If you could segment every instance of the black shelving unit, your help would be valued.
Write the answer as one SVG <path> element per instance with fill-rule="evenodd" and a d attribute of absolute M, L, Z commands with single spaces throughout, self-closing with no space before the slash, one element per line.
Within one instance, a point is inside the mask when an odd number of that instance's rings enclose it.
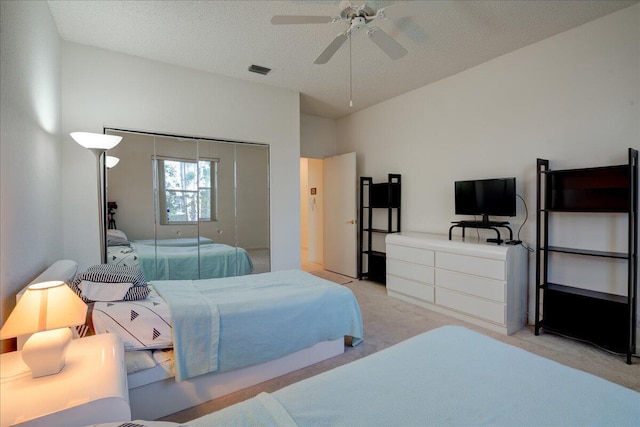
<path fill-rule="evenodd" d="M 386 255 L 384 251 L 375 249 L 374 234 L 387 234 L 401 231 L 401 174 L 388 174 L 388 182 L 382 183 L 374 183 L 372 177 L 360 177 L 360 183 L 359 242 L 358 279 L 365 279 L 386 284 Z M 386 218 L 381 219 L 374 215 L 374 211 L 379 211 L 379 214 L 386 214 Z M 386 228 L 374 227 L 374 224 L 381 224 L 382 222 L 386 223 Z M 379 246 L 384 247 L 382 242 Z"/>
<path fill-rule="evenodd" d="M 540 329 L 587 341 L 617 353 L 626 354 L 627 363 L 631 364 L 631 357 L 635 352 L 636 332 L 636 318 L 638 270 L 638 151 L 629 147 L 629 162 L 623 165 L 553 171 L 549 167 L 549 160 L 537 159 L 537 230 L 536 275 L 535 333 L 539 335 Z M 612 214 L 621 213 L 627 214 L 628 239 L 627 252 L 611 252 L 549 245 L 549 215 L 561 215 L 568 212 Z M 550 256 L 553 252 L 581 256 L 623 260 L 627 263 L 627 295 L 618 295 L 549 282 Z M 563 268 L 556 264 L 553 268 Z"/>

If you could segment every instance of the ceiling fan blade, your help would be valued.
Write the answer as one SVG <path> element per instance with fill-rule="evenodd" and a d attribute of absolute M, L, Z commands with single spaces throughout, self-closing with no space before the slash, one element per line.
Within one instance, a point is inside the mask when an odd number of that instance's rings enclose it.
<path fill-rule="evenodd" d="M 336 36 L 332 42 L 326 47 L 322 53 L 318 56 L 314 62 L 316 64 L 324 64 L 328 62 L 336 52 L 349 37 L 348 33 L 344 32 Z"/>
<path fill-rule="evenodd" d="M 377 27 L 371 27 L 367 32 L 367 34 L 372 41 L 381 49 L 392 59 L 396 60 L 402 57 L 408 53 L 406 49 L 398 43 L 385 32 Z"/>
<path fill-rule="evenodd" d="M 379 10 L 377 14 L 378 16 L 390 19 L 395 19 L 410 16 L 424 11 L 424 2 L 410 1 L 399 3 L 395 3 L 391 5 Z"/>
<path fill-rule="evenodd" d="M 290 24 L 315 24 L 330 23 L 334 22 L 336 18 L 329 16 L 320 16 L 286 15 L 276 15 L 271 18 L 271 23 L 275 25 Z"/>

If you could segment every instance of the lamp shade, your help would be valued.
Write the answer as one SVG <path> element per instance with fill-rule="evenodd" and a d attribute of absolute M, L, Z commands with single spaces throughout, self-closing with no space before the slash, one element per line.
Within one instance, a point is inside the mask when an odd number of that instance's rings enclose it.
<path fill-rule="evenodd" d="M 0 331 L 0 339 L 5 339 L 27 334 L 84 324 L 87 310 L 87 306 L 63 281 L 51 281 L 36 284 L 29 286 L 19 301 Z"/>
<path fill-rule="evenodd" d="M 105 164 L 108 169 L 115 167 L 118 164 L 120 160 L 118 157 L 112 156 L 106 156 Z"/>
<path fill-rule="evenodd" d="M 108 150 L 114 148 L 122 140 L 122 136 L 110 135 L 86 132 L 72 132 L 70 135 L 77 143 L 86 148 L 91 149 L 95 149 Z"/>

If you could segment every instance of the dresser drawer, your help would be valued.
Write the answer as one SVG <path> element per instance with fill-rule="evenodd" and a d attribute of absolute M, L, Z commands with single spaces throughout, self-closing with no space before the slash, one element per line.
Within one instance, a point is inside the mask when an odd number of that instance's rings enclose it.
<path fill-rule="evenodd" d="M 425 249 L 394 245 L 392 244 L 387 244 L 386 246 L 387 258 L 391 258 L 395 259 L 428 266 L 434 266 L 434 251 Z"/>
<path fill-rule="evenodd" d="M 440 268 L 489 278 L 502 281 L 506 280 L 505 267 L 505 261 L 493 259 L 476 257 L 472 256 L 455 254 L 444 252 L 437 252 L 435 258 L 436 268 Z"/>
<path fill-rule="evenodd" d="M 391 275 L 387 275 L 386 284 L 387 291 L 391 291 L 403 294 L 414 298 L 420 300 L 432 303 L 434 302 L 434 288 L 433 286 L 396 276 Z"/>
<path fill-rule="evenodd" d="M 458 273 L 447 270 L 439 269 L 435 271 L 435 282 L 437 286 L 496 301 L 496 302 L 505 303 L 505 282 L 490 279 L 482 277 Z"/>
<path fill-rule="evenodd" d="M 433 285 L 434 283 L 434 269 L 431 267 L 387 258 L 386 263 L 386 274 L 413 280 L 422 283 Z"/>
<path fill-rule="evenodd" d="M 502 325 L 506 325 L 506 305 L 488 300 L 480 299 L 475 297 L 441 288 L 436 288 L 435 300 L 436 304 L 463 313 L 478 317 Z"/>

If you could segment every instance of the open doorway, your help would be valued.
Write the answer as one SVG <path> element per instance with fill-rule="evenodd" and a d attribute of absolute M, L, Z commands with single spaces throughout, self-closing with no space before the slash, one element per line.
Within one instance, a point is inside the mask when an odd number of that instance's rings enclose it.
<path fill-rule="evenodd" d="M 301 232 L 301 268 L 305 271 L 316 271 L 324 269 L 323 250 L 324 252 L 323 207 L 323 159 L 300 158 L 300 192 Z"/>
<path fill-rule="evenodd" d="M 357 222 L 356 155 L 352 152 L 321 159 L 301 158 L 301 198 L 301 250 L 302 268 L 308 271 L 325 270 L 353 278 L 357 277 Z"/>

